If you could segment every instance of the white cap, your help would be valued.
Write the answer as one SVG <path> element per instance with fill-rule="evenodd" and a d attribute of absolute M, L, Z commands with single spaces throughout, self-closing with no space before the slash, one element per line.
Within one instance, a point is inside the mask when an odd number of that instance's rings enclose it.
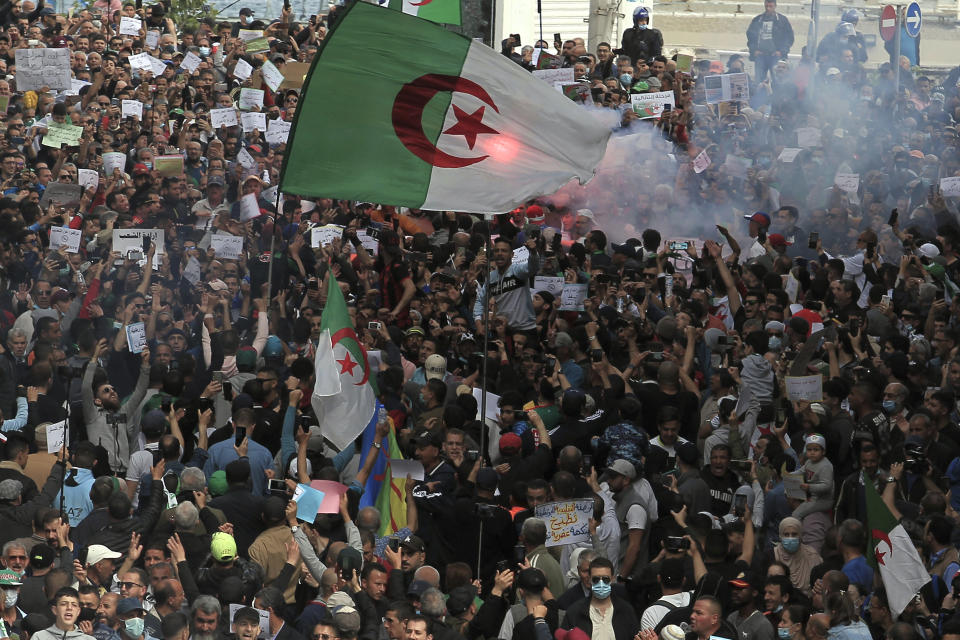
<path fill-rule="evenodd" d="M 829 67 L 826 72 L 826 76 L 840 75 L 840 73 L 841 73 L 839 69 L 835 67 Z"/>
<path fill-rule="evenodd" d="M 928 258 L 932 258 L 940 255 L 940 251 L 934 244 L 930 243 L 924 243 L 918 248 L 918 252 L 923 256 Z"/>
<path fill-rule="evenodd" d="M 424 370 L 426 380 L 435 379 L 443 379 L 446 373 L 447 364 L 445 358 L 438 354 L 433 354 L 427 358 L 424 364 Z"/>
<path fill-rule="evenodd" d="M 785 329 L 785 325 L 781 322 L 773 320 L 766 323 L 765 327 L 765 331 L 771 331 L 778 332 L 782 333 Z"/>
<path fill-rule="evenodd" d="M 104 559 L 117 559 L 121 557 L 121 553 L 113 551 L 104 545 L 95 544 L 88 546 L 87 559 L 86 558 L 87 565 L 93 565 Z"/>
<path fill-rule="evenodd" d="M 589 209 L 584 208 L 577 211 L 577 216 L 580 217 L 580 216 L 588 218 L 594 221 L 595 217 L 593 212 Z"/>

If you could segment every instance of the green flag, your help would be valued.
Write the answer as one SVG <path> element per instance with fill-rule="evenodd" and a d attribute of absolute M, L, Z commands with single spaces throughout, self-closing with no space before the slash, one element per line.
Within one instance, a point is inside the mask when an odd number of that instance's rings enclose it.
<path fill-rule="evenodd" d="M 479 213 L 508 212 L 531 198 L 554 192 L 576 176 L 582 183 L 592 177 L 604 153 L 611 132 L 609 125 L 496 51 L 428 21 L 360 2 L 353 4 L 326 37 L 306 79 L 288 141 L 280 184 L 281 192 L 304 196 L 331 197 L 426 209 Z"/>
<path fill-rule="evenodd" d="M 461 25 L 461 11 L 460 0 L 420 0 L 416 1 L 406 0 L 389 0 L 388 7 L 393 10 L 401 11 L 406 14 L 416 16 L 436 23 L 456 25 Z"/>

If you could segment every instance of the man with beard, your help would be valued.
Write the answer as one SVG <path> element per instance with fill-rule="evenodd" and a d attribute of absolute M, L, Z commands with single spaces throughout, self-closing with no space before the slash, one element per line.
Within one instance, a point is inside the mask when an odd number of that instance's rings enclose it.
<path fill-rule="evenodd" d="M 89 365 L 85 371 L 82 388 L 84 421 L 86 425 L 89 440 L 98 444 L 107 450 L 110 466 L 114 471 L 125 471 L 125 465 L 131 455 L 126 427 L 126 419 L 132 409 L 139 406 L 149 383 L 150 359 L 150 350 L 146 347 L 142 350 L 140 372 L 135 389 L 125 402 L 121 404 L 118 394 L 106 377 L 94 379 L 99 369 L 99 360 L 106 355 L 108 349 L 107 340 L 101 339 L 94 350 Z"/>
<path fill-rule="evenodd" d="M 120 597 L 117 593 L 109 592 L 98 598 L 98 605 L 91 635 L 97 640 L 121 640 L 116 630 L 119 623 L 116 612 Z M 95 597 L 98 592 L 97 587 L 90 585 L 81 585 L 80 590 L 81 603 L 85 606 L 85 598 Z M 94 595 L 90 596 L 85 595 L 86 588 L 92 590 Z"/>
<path fill-rule="evenodd" d="M 192 606 L 190 616 L 190 625 L 191 631 L 190 640 L 220 640 L 219 626 L 222 610 L 219 601 L 212 595 L 202 595 L 197 597 Z"/>

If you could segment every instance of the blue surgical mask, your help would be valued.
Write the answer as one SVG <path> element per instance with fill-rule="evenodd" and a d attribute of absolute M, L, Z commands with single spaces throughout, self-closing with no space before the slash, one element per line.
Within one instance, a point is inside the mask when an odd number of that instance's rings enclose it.
<path fill-rule="evenodd" d="M 613 588 L 609 582 L 601 581 L 595 584 L 592 584 L 591 589 L 593 596 L 601 600 L 609 597 Z"/>
<path fill-rule="evenodd" d="M 631 86 L 632 82 L 632 76 L 629 74 L 621 74 L 620 79 L 621 83 L 625 86 Z"/>
<path fill-rule="evenodd" d="M 199 53 L 203 56 L 209 56 L 211 51 L 210 47 L 200 46 L 199 49 Z"/>
<path fill-rule="evenodd" d="M 125 631 L 127 635 L 133 638 L 139 638 L 144 633 L 144 619 L 136 617 L 123 622 L 124 623 Z"/>
<path fill-rule="evenodd" d="M 792 637 L 789 628 L 783 627 L 777 627 L 777 635 L 780 640 L 788 640 Z"/>
<path fill-rule="evenodd" d="M 649 25 L 647 24 L 638 24 L 637 28 L 641 30 L 645 30 L 649 28 Z"/>
<path fill-rule="evenodd" d="M 882 405 L 883 412 L 887 414 L 891 414 L 895 413 L 897 408 L 896 406 L 896 402 L 891 400 L 883 400 Z"/>
<path fill-rule="evenodd" d="M 781 538 L 781 543 L 785 551 L 789 553 L 795 553 L 799 549 L 800 543 L 800 538 Z"/>
<path fill-rule="evenodd" d="M 782 347 L 782 339 L 778 335 L 773 335 L 768 338 L 768 349 L 772 351 L 779 351 Z"/>

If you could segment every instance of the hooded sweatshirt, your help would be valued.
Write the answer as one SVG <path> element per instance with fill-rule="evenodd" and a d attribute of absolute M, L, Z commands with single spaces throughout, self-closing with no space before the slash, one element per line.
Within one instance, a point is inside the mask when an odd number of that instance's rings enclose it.
<path fill-rule="evenodd" d="M 55 624 L 34 634 L 30 638 L 38 640 L 94 640 L 93 637 L 83 633 L 75 626 L 73 630 L 69 631 L 64 631 L 60 629 Z"/>

